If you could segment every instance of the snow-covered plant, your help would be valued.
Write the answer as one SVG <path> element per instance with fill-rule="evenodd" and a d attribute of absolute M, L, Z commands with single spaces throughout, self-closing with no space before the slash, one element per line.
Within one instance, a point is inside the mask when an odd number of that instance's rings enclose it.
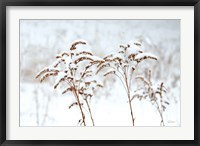
<path fill-rule="evenodd" d="M 71 46 L 67 52 L 64 52 L 59 55 L 56 56 L 56 62 L 54 63 L 50 66 L 45 68 L 40 72 L 37 74 L 36 78 L 40 78 L 40 82 L 42 82 L 47 78 L 51 76 L 55 76 L 57 80 L 56 81 L 54 87 L 55 90 L 61 83 L 63 87 L 64 85 L 64 89 L 62 93 L 63 94 L 70 92 L 74 94 L 75 100 L 69 107 L 70 108 L 74 106 L 78 106 L 80 110 L 82 118 L 79 120 L 79 124 L 82 125 L 86 126 L 85 117 L 85 113 L 83 109 L 84 103 L 85 103 L 89 111 L 90 117 L 94 127 L 94 120 L 92 116 L 91 106 L 89 101 L 93 95 L 93 91 L 99 87 L 100 87 L 104 86 L 97 79 L 99 78 L 95 78 L 95 66 L 100 63 L 105 62 L 102 59 L 92 54 L 91 50 L 86 47 L 85 48 L 86 42 L 81 40 L 79 41 L 75 41 Z"/>
<path fill-rule="evenodd" d="M 146 78 L 142 76 L 138 76 L 135 78 L 143 82 L 143 86 L 134 91 L 134 93 L 131 99 L 131 102 L 134 98 L 138 98 L 139 100 L 146 99 L 150 101 L 156 108 L 159 114 L 161 119 L 160 126 L 165 126 L 163 115 L 163 113 L 165 110 L 167 105 L 169 105 L 169 103 L 166 96 L 167 89 L 166 88 L 164 85 L 164 83 L 162 82 L 158 84 L 154 84 L 151 80 L 151 70 L 149 70 L 148 77 L 149 78 Z"/>
<path fill-rule="evenodd" d="M 139 42 L 135 42 L 130 44 L 124 45 L 120 45 L 120 49 L 118 52 L 110 54 L 104 57 L 104 61 L 100 62 L 98 66 L 97 73 L 98 73 L 103 70 L 107 70 L 104 76 L 113 75 L 114 75 L 118 78 L 119 78 L 127 94 L 128 101 L 131 115 L 132 123 L 133 127 L 134 126 L 134 122 L 135 118 L 134 118 L 131 100 L 131 87 L 133 74 L 134 72 L 137 68 L 139 63 L 147 59 L 150 59 L 157 60 L 157 57 L 152 54 L 148 53 L 144 53 L 144 52 L 141 48 L 141 43 Z"/>

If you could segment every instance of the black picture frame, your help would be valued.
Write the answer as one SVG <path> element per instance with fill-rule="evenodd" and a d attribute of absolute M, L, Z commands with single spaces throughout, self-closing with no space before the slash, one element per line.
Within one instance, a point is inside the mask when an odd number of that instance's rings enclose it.
<path fill-rule="evenodd" d="M 0 91 L 0 142 L 1 146 L 19 146 L 24 145 L 31 146 L 35 145 L 39 146 L 40 145 L 45 146 L 49 145 L 53 146 L 70 145 L 110 145 L 108 144 L 117 145 L 134 145 L 132 146 L 141 145 L 141 146 L 148 145 L 158 145 L 165 146 L 163 145 L 189 146 L 200 145 L 199 126 L 199 117 L 200 119 L 199 112 L 200 108 L 199 107 L 200 103 L 199 96 L 199 76 L 198 78 L 199 70 L 199 59 L 200 53 L 199 55 L 200 31 L 199 27 L 200 25 L 200 0 L 122 0 L 76 0 L 0 0 L 0 61 L 0 66 L 1 70 L 0 75 L 0 82 L 1 86 Z M 71 140 L 6 140 L 6 79 L 6 6 L 194 6 L 194 67 L 194 127 L 194 140 L 116 140 L 75 140 L 77 141 Z"/>

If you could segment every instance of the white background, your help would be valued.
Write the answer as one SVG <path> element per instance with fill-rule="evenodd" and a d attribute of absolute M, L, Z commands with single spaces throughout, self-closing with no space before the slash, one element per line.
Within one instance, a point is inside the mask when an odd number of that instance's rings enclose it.
<path fill-rule="evenodd" d="M 194 82 L 194 64 L 193 60 L 194 56 L 194 37 L 194 12 L 193 7 L 104 7 L 106 8 L 98 7 L 26 7 L 7 7 L 7 74 L 7 140 L 22 139 L 95 139 L 129 139 L 133 140 L 146 139 L 194 139 L 194 110 L 193 112 L 194 92 L 193 88 Z M 19 19 L 181 19 L 181 93 L 181 127 L 132 127 L 134 128 L 126 127 L 53 127 L 19 127 L 19 53 Z"/>

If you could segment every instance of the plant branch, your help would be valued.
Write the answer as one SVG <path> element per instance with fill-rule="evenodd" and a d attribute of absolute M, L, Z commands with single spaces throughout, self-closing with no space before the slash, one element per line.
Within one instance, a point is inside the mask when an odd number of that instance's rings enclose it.
<path fill-rule="evenodd" d="M 128 81 L 126 72 L 124 72 L 125 77 L 125 81 L 128 92 L 127 96 L 128 94 L 128 100 L 131 114 L 132 121 L 133 127 L 134 125 L 134 120 L 135 120 L 133 116 L 132 104 L 131 103 L 130 90 L 128 85 Z"/>
<path fill-rule="evenodd" d="M 77 93 L 75 88 L 73 87 L 72 86 L 72 91 L 74 94 L 77 100 L 78 105 L 80 109 L 81 113 L 84 126 L 86 126 L 85 120 L 85 116 L 83 112 L 82 108 L 79 97 Z"/>
<path fill-rule="evenodd" d="M 91 110 L 90 106 L 88 102 L 87 98 L 85 98 L 85 101 L 87 105 L 89 112 L 90 116 L 93 126 L 95 126 L 94 121 Z"/>
<path fill-rule="evenodd" d="M 160 109 L 158 104 L 156 100 L 155 102 L 157 106 L 157 109 L 160 115 L 161 119 L 160 125 L 163 126 L 165 126 L 163 117 L 162 112 Z"/>

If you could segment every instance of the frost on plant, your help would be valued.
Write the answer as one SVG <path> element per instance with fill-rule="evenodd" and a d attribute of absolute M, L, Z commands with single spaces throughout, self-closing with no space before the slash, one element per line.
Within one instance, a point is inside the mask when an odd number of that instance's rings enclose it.
<path fill-rule="evenodd" d="M 149 59 L 154 60 L 158 60 L 156 56 L 150 53 L 147 53 L 142 50 L 142 45 L 140 42 L 136 42 L 125 45 L 120 45 L 120 49 L 118 52 L 106 55 L 103 59 L 93 55 L 90 49 L 87 48 L 85 41 L 79 40 L 81 41 L 75 41 L 71 46 L 68 51 L 62 53 L 56 56 L 56 61 L 50 66 L 45 68 L 37 74 L 36 78 L 40 78 L 40 82 L 42 82 L 50 76 L 55 76 L 56 80 L 54 85 L 54 89 L 58 88 L 58 86 L 64 87 L 62 94 L 69 92 L 73 93 L 75 100 L 69 107 L 69 109 L 75 106 L 79 107 L 81 115 L 81 119 L 78 121 L 80 125 L 86 126 L 85 113 L 84 106 L 86 106 L 88 110 L 93 127 L 95 124 L 90 103 L 89 102 L 94 95 L 94 90 L 100 87 L 103 87 L 103 85 L 97 76 L 99 72 L 102 72 L 104 76 L 114 75 L 120 80 L 123 86 L 127 96 L 129 109 L 130 109 L 130 115 L 132 123 L 132 126 L 135 126 L 135 120 L 132 102 L 134 98 L 145 99 L 148 97 L 149 101 L 155 106 L 160 116 L 161 120 L 161 125 L 164 126 L 163 112 L 164 112 L 166 108 L 166 104 L 170 104 L 165 98 L 164 93 L 166 93 L 166 89 L 163 82 L 160 83 L 159 86 L 155 86 L 151 81 L 151 75 L 150 71 L 147 79 L 142 76 L 135 75 L 135 71 L 140 67 L 139 64 L 144 61 Z M 140 80 L 144 83 L 142 87 L 138 88 L 135 92 L 132 92 L 131 85 L 137 86 L 136 82 L 133 82 L 133 78 Z"/>
<path fill-rule="evenodd" d="M 85 48 L 86 42 L 82 40 L 78 40 L 80 41 L 75 41 L 71 46 L 68 51 L 64 52 L 59 55 L 56 56 L 56 61 L 50 66 L 45 68 L 40 72 L 37 74 L 36 78 L 40 78 L 40 82 L 42 82 L 46 79 L 51 76 L 55 76 L 56 78 L 54 89 L 55 89 L 61 84 L 63 84 L 65 89 L 63 90 L 62 94 L 64 94 L 68 92 L 72 92 L 75 98 L 75 102 L 74 102 L 68 107 L 70 108 L 74 106 L 78 106 L 82 117 L 79 121 L 80 125 L 82 125 L 86 126 L 85 118 L 85 114 L 83 106 L 86 104 L 87 107 L 89 111 L 91 121 L 94 127 L 94 120 L 92 114 L 92 112 L 89 100 L 93 97 L 94 91 L 96 89 L 99 87 L 103 87 L 102 83 L 96 78 L 94 76 L 95 72 L 95 66 L 99 63 L 105 61 L 98 57 L 93 55 L 93 54 L 86 46 Z"/>
<path fill-rule="evenodd" d="M 124 45 L 120 45 L 120 49 L 118 52 L 110 54 L 103 58 L 105 60 L 101 62 L 100 62 L 98 66 L 97 73 L 105 69 L 106 70 L 104 76 L 113 75 L 115 75 L 121 82 L 127 94 L 130 111 L 131 116 L 132 124 L 134 127 L 134 122 L 135 120 L 132 107 L 131 98 L 131 91 L 132 79 L 134 71 L 137 69 L 139 63 L 147 59 L 150 59 L 157 60 L 157 57 L 154 55 L 149 53 L 145 53 L 141 48 L 142 44 L 139 42 L 135 42 L 130 44 Z"/>
<path fill-rule="evenodd" d="M 136 76 L 136 80 L 137 79 L 143 82 L 143 85 L 135 91 L 134 92 L 132 97 L 131 98 L 131 102 L 134 98 L 138 98 L 140 100 L 145 99 L 150 101 L 156 108 L 156 109 L 158 112 L 161 119 L 160 126 L 165 126 L 164 118 L 163 117 L 163 113 L 166 109 L 167 105 L 169 105 L 169 101 L 167 99 L 166 95 L 167 91 L 166 87 L 165 87 L 163 82 L 156 84 L 151 81 L 151 70 L 149 70 L 148 74 L 148 78 L 146 78 L 142 76 Z"/>

